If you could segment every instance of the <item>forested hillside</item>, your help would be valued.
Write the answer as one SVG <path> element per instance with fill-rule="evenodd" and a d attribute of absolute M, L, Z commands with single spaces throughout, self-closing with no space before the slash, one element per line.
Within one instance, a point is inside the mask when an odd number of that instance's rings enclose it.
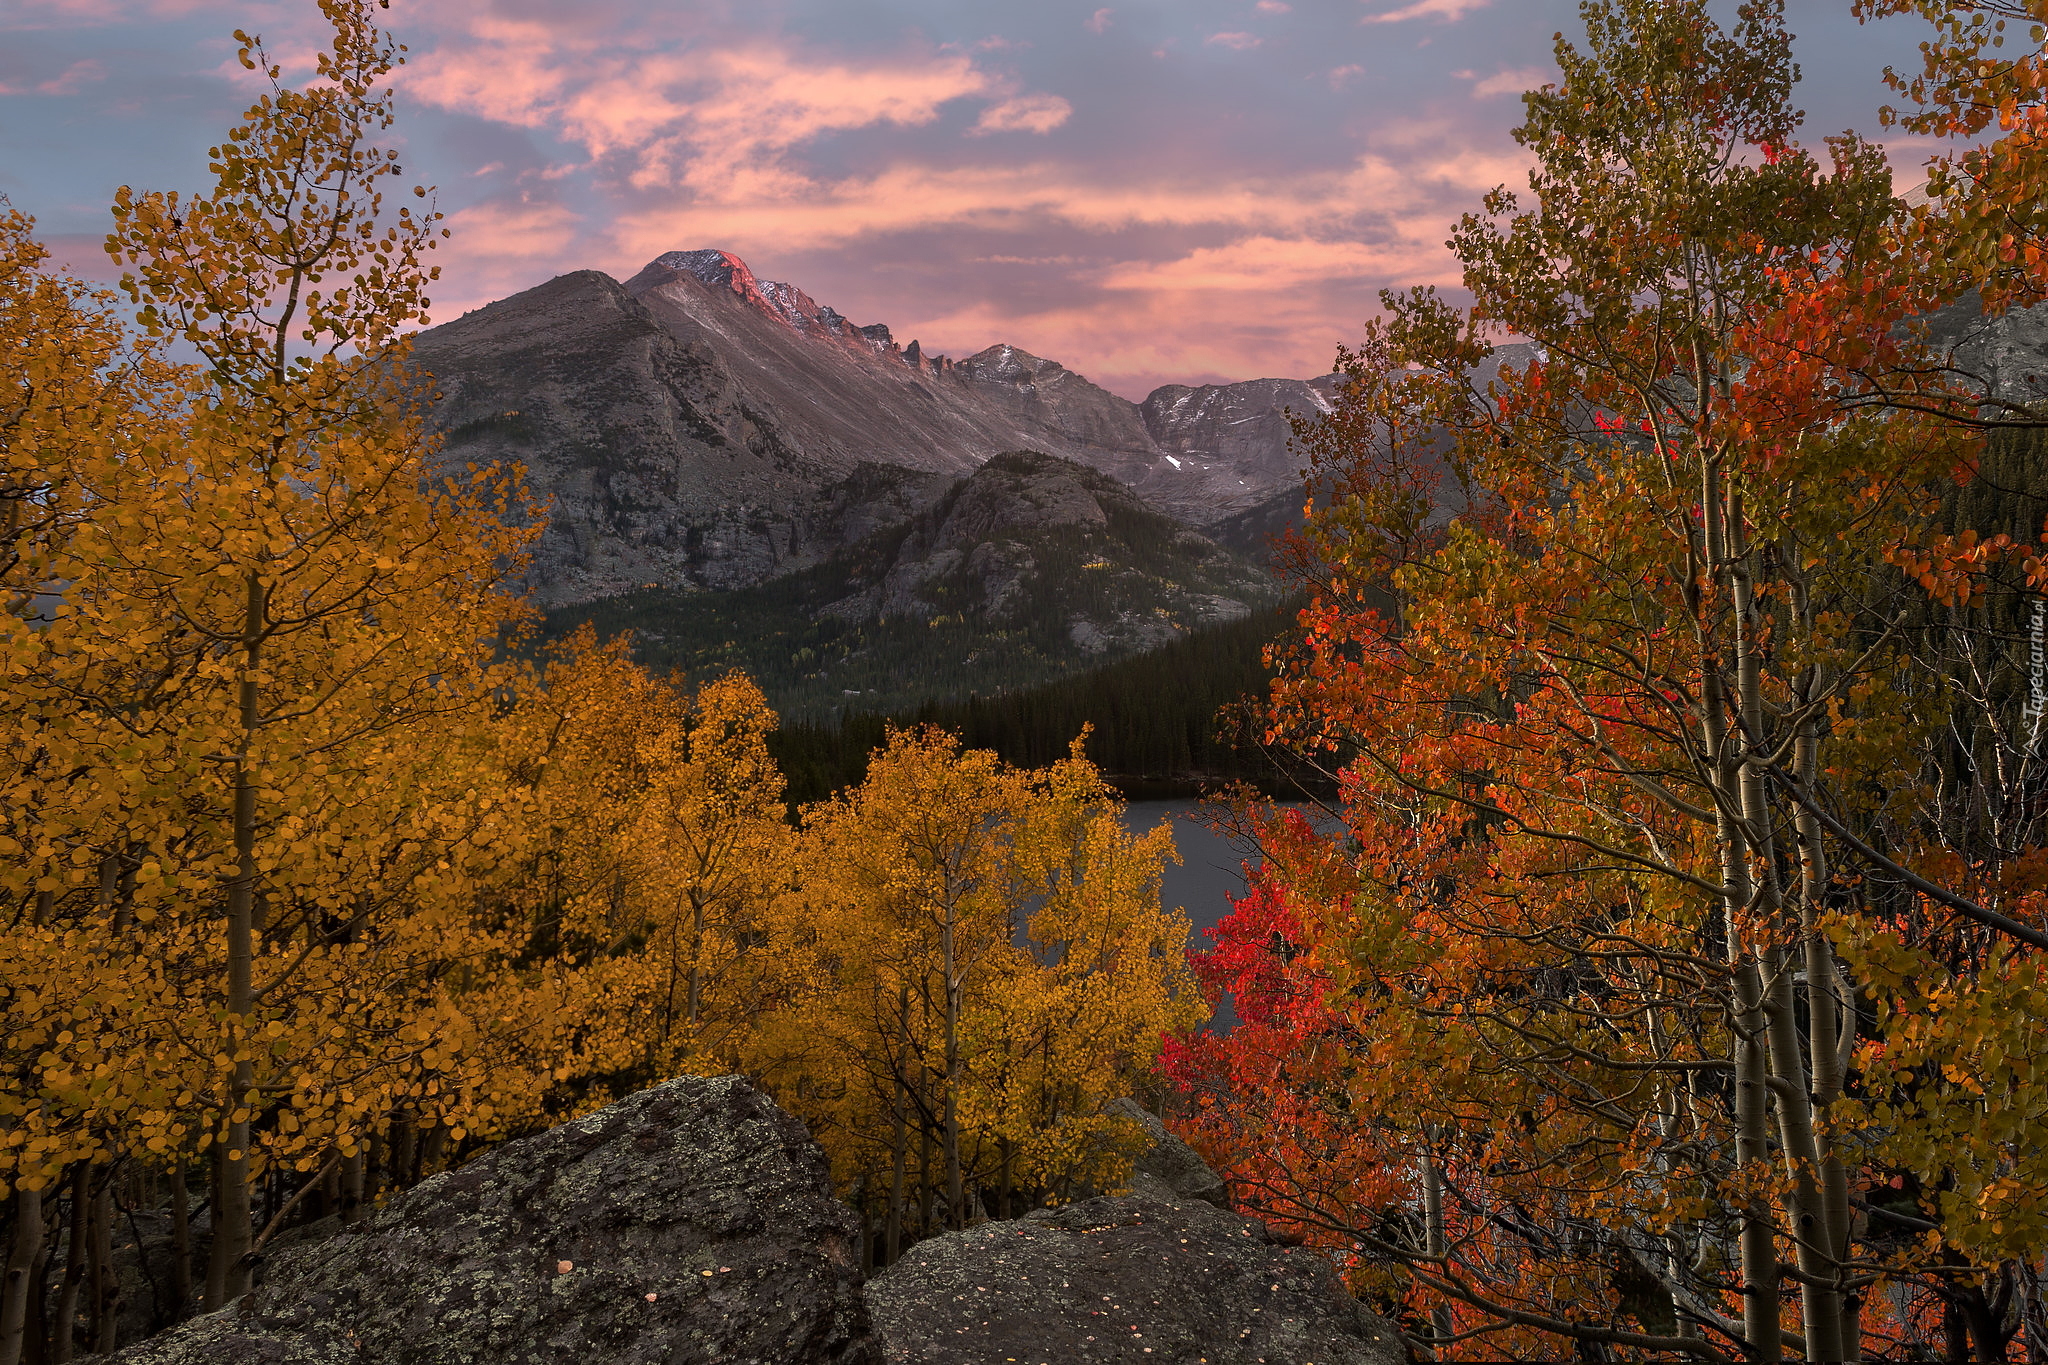
<path fill-rule="evenodd" d="M 1088 758 L 1128 796 L 1191 795 L 1204 788 L 1242 781 L 1289 793 L 1296 782 L 1322 783 L 1292 755 L 1264 745 L 1264 699 L 1271 679 L 1264 652 L 1289 632 L 1296 608 L 1282 606 L 1201 630 L 1140 655 L 1057 682 L 889 713 L 847 707 L 831 721 L 787 720 L 769 742 L 790 784 L 791 801 L 818 800 L 862 779 L 870 753 L 882 746 L 890 725 L 931 725 L 959 735 L 970 747 L 990 749 L 1012 764 L 1033 768 L 1057 761 L 1084 730 Z"/>

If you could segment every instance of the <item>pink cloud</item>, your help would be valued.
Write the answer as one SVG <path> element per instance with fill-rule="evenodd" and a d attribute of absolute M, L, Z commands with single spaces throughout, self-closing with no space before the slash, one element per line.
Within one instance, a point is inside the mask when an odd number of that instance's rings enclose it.
<path fill-rule="evenodd" d="M 1356 64 L 1347 64 L 1332 69 L 1327 75 L 1327 80 L 1332 89 L 1340 89 L 1352 79 L 1365 73 L 1365 68 Z"/>
<path fill-rule="evenodd" d="M 1365 16 L 1361 23 L 1383 23 L 1400 22 L 1422 18 L 1433 18 L 1446 21 L 1455 21 L 1472 11 L 1488 6 L 1492 0 L 1412 0 L 1412 2 L 1389 12 Z"/>
<path fill-rule="evenodd" d="M 1555 79 L 1555 73 L 1547 68 L 1523 67 L 1504 70 L 1477 81 L 1472 92 L 1476 98 L 1485 98 L 1509 94 L 1519 94 L 1539 87 Z M 1472 79 L 1474 72 L 1455 73 L 1466 79 Z"/>
<path fill-rule="evenodd" d="M 534 23 L 476 20 L 471 44 L 448 44 L 420 59 L 404 78 L 410 93 L 440 107 L 551 133 L 582 146 L 596 159 L 614 159 L 637 188 L 684 185 L 719 194 L 749 186 L 752 192 L 800 192 L 805 179 L 789 154 L 822 134 L 881 125 L 914 126 L 931 122 L 955 99 L 995 98 L 984 129 L 1044 131 L 1062 121 L 1068 106 L 1054 97 L 1010 94 L 1006 81 L 978 67 L 967 53 L 939 51 L 912 52 L 859 63 L 819 58 L 790 47 L 762 42 L 726 47 L 707 45 L 652 52 L 560 42 Z"/>
<path fill-rule="evenodd" d="M 1123 265 L 1107 273 L 1100 286 L 1111 290 L 1252 292 L 1266 294 L 1345 279 L 1365 280 L 1396 277 L 1415 283 L 1455 283 L 1456 270 L 1439 243 L 1426 238 L 1442 235 L 1438 224 L 1414 236 L 1398 236 L 1380 243 L 1252 236 L 1223 247 L 1198 249 L 1170 262 Z"/>
<path fill-rule="evenodd" d="M 1254 9 L 1261 13 L 1272 15 L 1284 15 L 1292 12 L 1292 6 L 1283 0 L 1259 0 Z"/>
<path fill-rule="evenodd" d="M 1021 131 L 1042 134 L 1049 132 L 1066 122 L 1072 111 L 1072 105 L 1063 98 L 1048 94 L 1038 93 L 1013 97 L 984 109 L 975 124 L 969 131 L 970 135 L 983 135 L 996 132 Z"/>
<path fill-rule="evenodd" d="M 763 46 L 705 51 L 615 55 L 551 53 L 520 42 L 495 42 L 455 57 L 429 62 L 409 82 L 415 93 L 441 106 L 525 126 L 553 125 L 596 155 L 653 144 L 679 134 L 693 142 L 784 150 L 822 133 L 879 124 L 913 125 L 930 121 L 949 100 L 990 91 L 994 82 L 962 54 L 938 54 L 925 61 L 856 66 L 835 62 L 810 63 L 783 49 Z"/>
<path fill-rule="evenodd" d="M 1114 11 L 1110 8 L 1100 8 L 1094 12 L 1090 18 L 1084 22 L 1084 26 L 1089 32 L 1099 35 L 1107 31 L 1111 26 L 1111 22 Z"/>
<path fill-rule="evenodd" d="M 207 10 L 230 8 L 238 12 L 235 18 L 229 19 L 224 30 L 233 28 L 243 16 L 263 13 L 255 6 L 248 4 L 224 7 L 215 0 L 13 0 L 10 8 L 13 12 L 0 25 L 0 29 L 27 30 L 61 27 L 96 26 L 146 19 L 178 18 Z"/>
<path fill-rule="evenodd" d="M 1441 245 L 1444 226 L 1489 186 L 1521 178 L 1526 164 L 1517 155 L 1485 155 L 1449 142 L 1441 126 L 1388 124 L 1380 132 L 1397 159 L 1373 153 L 1340 170 L 1202 181 L 1088 180 L 1058 161 L 940 167 L 904 162 L 867 177 L 809 178 L 796 190 L 745 180 L 674 203 L 654 203 L 614 217 L 610 252 L 616 265 L 631 270 L 665 249 L 714 243 L 745 254 L 753 243 L 784 250 L 855 249 L 862 238 L 896 232 L 1056 223 L 1088 233 L 1117 233 L 1132 229 L 1224 229 L 1232 239 L 1343 241 L 1363 218 L 1381 222 L 1381 237 L 1409 242 L 1417 252 L 1445 259 Z"/>
<path fill-rule="evenodd" d="M 47 96 L 68 96 L 76 93 L 86 85 L 104 80 L 107 76 L 104 66 L 98 59 L 84 59 L 74 63 L 58 76 L 34 85 L 0 82 L 0 95 L 18 95 L 35 94 Z"/>
<path fill-rule="evenodd" d="M 1261 40 L 1254 36 L 1243 32 L 1228 31 L 1211 34 L 1205 41 L 1206 45 L 1223 47 L 1239 51 L 1244 51 L 1259 47 Z"/>

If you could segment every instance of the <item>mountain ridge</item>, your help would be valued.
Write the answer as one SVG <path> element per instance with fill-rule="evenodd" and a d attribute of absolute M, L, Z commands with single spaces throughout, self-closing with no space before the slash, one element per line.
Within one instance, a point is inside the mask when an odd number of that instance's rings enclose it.
<path fill-rule="evenodd" d="M 1003 342 L 960 360 L 897 344 L 887 324 L 858 325 L 794 285 L 760 280 L 736 254 L 710 248 L 662 254 L 623 284 L 597 271 L 570 272 L 418 335 L 413 354 L 441 391 L 433 416 L 448 466 L 514 459 L 551 511 L 527 586 L 544 606 L 583 602 L 657 585 L 680 590 L 741 587 L 821 562 L 885 518 L 901 518 L 997 453 L 1025 449 L 1076 460 L 1131 486 L 1144 501 L 1197 528 L 1257 505 L 1296 479 L 1283 409 L 1325 410 L 1335 380 L 1261 379 L 1234 385 L 1163 386 L 1140 405 L 1108 392 L 1063 365 Z M 848 482 L 858 468 L 895 469 L 883 505 L 854 507 Z"/>

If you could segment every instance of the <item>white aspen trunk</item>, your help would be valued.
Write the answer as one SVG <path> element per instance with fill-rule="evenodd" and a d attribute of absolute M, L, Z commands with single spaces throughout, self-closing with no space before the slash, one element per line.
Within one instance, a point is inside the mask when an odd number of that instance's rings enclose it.
<path fill-rule="evenodd" d="M 1801 855 L 1801 931 L 1807 979 L 1808 1031 L 1813 1101 L 1824 1110 L 1842 1097 L 1846 1068 L 1846 1041 L 1853 1042 L 1856 1016 L 1843 994 L 1843 975 L 1818 922 L 1830 880 L 1818 817 L 1802 805 L 1795 815 Z M 1819 1166 L 1821 1212 L 1826 1248 L 1838 1278 L 1849 1256 L 1852 1227 L 1846 1168 L 1831 1139 L 1821 1135 Z M 1810 721 L 1796 741 L 1794 770 L 1802 786 L 1813 792 L 1818 774 L 1818 738 Z M 1843 1362 L 1860 1362 L 1860 1315 L 1855 1293 L 1842 1295 L 1840 1348 Z"/>
<path fill-rule="evenodd" d="M 1424 1154 L 1422 1166 L 1425 1227 L 1425 1254 L 1437 1263 L 1440 1271 L 1442 1258 L 1447 1256 L 1448 1244 L 1443 1205 L 1444 1191 L 1442 1173 L 1431 1150 Z M 1449 1304 L 1441 1304 L 1431 1311 L 1431 1325 L 1437 1358 L 1441 1358 L 1440 1352 L 1454 1332 Z"/>
<path fill-rule="evenodd" d="M 1792 1181 L 1782 1202 L 1794 1243 L 1794 1257 L 1803 1278 L 1799 1285 L 1807 1359 L 1835 1364 L 1844 1360 L 1839 1290 L 1832 1287 L 1840 1274 L 1821 1209 L 1818 1150 L 1807 1086 L 1808 1074 L 1796 1026 L 1791 964 L 1778 945 L 1778 935 L 1786 932 L 1784 898 L 1777 867 L 1774 812 L 1764 789 L 1764 762 L 1756 755 L 1769 749 L 1763 708 L 1760 652 L 1763 631 L 1755 601 L 1754 553 L 1748 548 L 1742 495 L 1730 492 L 1727 535 L 1738 658 L 1739 706 L 1745 732 L 1740 780 L 1742 810 L 1752 838 L 1758 878 L 1758 910 L 1771 938 L 1762 948 L 1763 1015 L 1769 1064 L 1781 1084 L 1775 1096 L 1781 1148 Z"/>
<path fill-rule="evenodd" d="M 1734 988 L 1731 1051 L 1734 1074 L 1735 1163 L 1742 1168 L 1768 1159 L 1767 1114 L 1768 1083 L 1761 979 L 1742 926 L 1752 898 L 1748 844 L 1740 819 L 1740 769 L 1728 735 L 1726 689 L 1709 621 L 1700 622 L 1703 673 L 1701 728 L 1704 757 L 1715 773 L 1717 838 L 1723 884 L 1724 949 Z M 1769 1210 L 1746 1205 L 1741 1210 L 1739 1252 L 1744 1333 L 1750 1360 L 1777 1363 L 1783 1351 L 1778 1308 L 1780 1277 Z M 1727 506 L 1712 457 L 1702 463 L 1702 508 L 1706 525 L 1705 570 L 1724 590 L 1728 583 Z"/>
<path fill-rule="evenodd" d="M 233 830 L 238 872 L 229 885 L 227 900 L 227 980 L 228 1046 L 236 1056 L 225 1104 L 224 1140 L 214 1146 L 216 1200 L 203 1308 L 211 1312 L 247 1292 L 249 1279 L 248 1257 L 253 1233 L 250 1183 L 252 1127 L 248 1103 L 254 1087 L 253 1061 L 242 1055 L 254 1007 L 253 976 L 255 891 L 258 872 L 255 854 L 258 788 L 252 752 L 260 722 L 259 671 L 265 598 L 260 572 L 252 570 L 247 574 L 243 646 L 243 676 L 239 690 L 242 748 L 235 760 Z"/>

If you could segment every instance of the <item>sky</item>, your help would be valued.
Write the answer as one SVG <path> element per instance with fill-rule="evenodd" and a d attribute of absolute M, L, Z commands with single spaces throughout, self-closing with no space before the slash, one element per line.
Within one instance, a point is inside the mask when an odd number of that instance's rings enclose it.
<path fill-rule="evenodd" d="M 1320 374 L 1376 308 L 1380 288 L 1458 283 L 1444 237 L 1491 186 L 1524 183 L 1519 92 L 1554 76 L 1552 34 L 1577 32 L 1577 0 L 746 0 L 393 0 L 382 21 L 410 50 L 393 131 L 409 177 L 431 185 L 454 236 L 440 251 L 434 315 L 442 320 L 574 269 L 597 268 L 624 280 L 660 252 L 716 246 L 743 257 L 761 278 L 791 281 L 859 324 L 888 322 L 899 341 L 958 357 L 1004 342 L 1053 359 L 1132 399 L 1159 385 Z M 204 189 L 206 154 L 259 90 L 235 60 L 235 28 L 261 35 L 290 74 L 307 71 L 324 34 L 312 0 L 0 0 L 0 193 L 34 217 L 56 256 L 90 277 L 107 273 L 100 247 L 115 189 Z M 1847 0 L 1788 0 L 1811 142 L 1848 127 L 1877 138 L 1884 66 L 1917 66 L 1917 19 L 1857 25 Z M 1918 182 L 1930 145 L 1886 137 L 1900 190 Z"/>

